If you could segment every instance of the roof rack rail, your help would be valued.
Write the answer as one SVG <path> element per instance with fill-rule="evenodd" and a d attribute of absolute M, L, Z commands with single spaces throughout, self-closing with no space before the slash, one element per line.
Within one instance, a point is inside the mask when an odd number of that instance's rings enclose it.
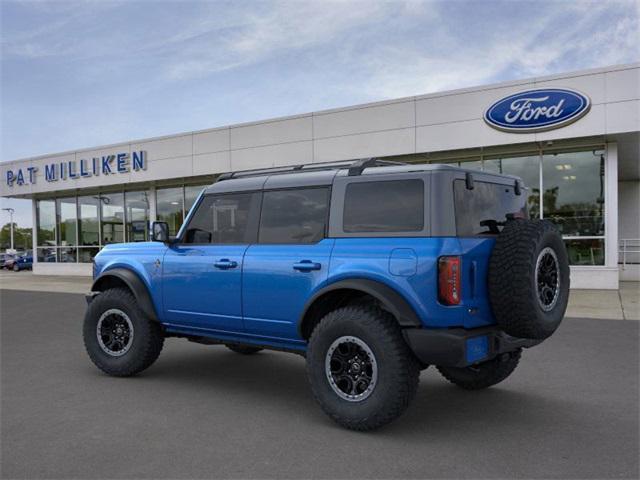
<path fill-rule="evenodd" d="M 237 178 L 256 176 L 270 174 L 274 174 L 295 173 L 300 172 L 332 170 L 343 168 L 348 168 L 348 176 L 359 175 L 367 168 L 376 166 L 405 165 L 405 163 L 376 159 L 378 158 L 366 158 L 366 159 L 329 162 L 310 164 L 301 164 L 289 166 L 266 168 L 232 172 L 226 172 L 221 174 L 217 177 L 216 182 Z"/>
<path fill-rule="evenodd" d="M 382 160 L 374 157 L 356 160 L 349 168 L 348 173 L 349 176 L 356 176 L 361 175 L 366 168 L 381 166 L 406 165 L 406 163 L 386 160 Z"/>

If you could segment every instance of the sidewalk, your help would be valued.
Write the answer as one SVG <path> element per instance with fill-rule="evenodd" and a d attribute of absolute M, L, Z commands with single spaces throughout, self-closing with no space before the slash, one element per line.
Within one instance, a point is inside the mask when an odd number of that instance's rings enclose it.
<path fill-rule="evenodd" d="M 568 317 L 583 318 L 597 318 L 617 320 L 640 320 L 640 282 L 621 282 L 619 291 L 611 290 L 571 290 L 569 305 L 566 315 Z M 89 291 L 91 284 L 91 277 L 55 276 L 33 275 L 30 271 L 14 272 L 0 271 L 0 289 L 68 293 L 85 293 Z"/>

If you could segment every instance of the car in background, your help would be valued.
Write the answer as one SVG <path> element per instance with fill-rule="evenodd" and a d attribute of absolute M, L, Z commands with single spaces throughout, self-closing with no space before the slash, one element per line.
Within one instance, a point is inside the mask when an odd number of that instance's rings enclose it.
<path fill-rule="evenodd" d="M 4 253 L 0 259 L 0 268 L 5 269 L 9 269 L 13 268 L 13 262 L 14 264 L 16 257 L 17 259 L 17 255 L 9 253 Z"/>
<path fill-rule="evenodd" d="M 28 270 L 32 269 L 33 263 L 33 257 L 32 253 L 28 252 L 17 257 L 14 261 L 11 267 L 13 271 L 17 272 L 21 270 Z"/>

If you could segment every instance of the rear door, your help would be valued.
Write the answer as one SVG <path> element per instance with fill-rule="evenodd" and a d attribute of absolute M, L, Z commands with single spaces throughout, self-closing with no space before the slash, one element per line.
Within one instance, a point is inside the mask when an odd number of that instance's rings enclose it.
<path fill-rule="evenodd" d="M 206 196 L 200 201 L 185 230 L 181 241 L 170 247 L 164 257 L 163 280 L 163 292 L 165 316 L 168 322 L 174 325 L 196 329 L 235 332 L 243 332 L 242 311 L 242 272 L 244 256 L 249 244 L 255 241 L 259 211 L 260 193 L 233 193 Z"/>
<path fill-rule="evenodd" d="M 245 255 L 243 269 L 243 309 L 246 332 L 264 337 L 293 339 L 298 338 L 297 321 L 305 303 L 314 289 L 327 278 L 330 257 L 334 240 L 326 238 L 330 191 L 328 187 L 302 187 L 267 191 L 263 194 L 258 243 L 249 247 Z"/>

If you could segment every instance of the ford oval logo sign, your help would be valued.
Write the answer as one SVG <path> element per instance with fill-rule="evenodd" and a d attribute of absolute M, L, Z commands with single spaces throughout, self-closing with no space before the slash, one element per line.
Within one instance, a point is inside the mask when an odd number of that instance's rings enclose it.
<path fill-rule="evenodd" d="M 587 113 L 590 107 L 590 99 L 585 95 L 574 90 L 564 89 L 535 89 L 521 92 L 504 98 L 498 101 L 486 110 L 484 117 L 485 121 L 492 127 L 503 131 L 529 133 L 562 127 L 580 118 Z"/>

